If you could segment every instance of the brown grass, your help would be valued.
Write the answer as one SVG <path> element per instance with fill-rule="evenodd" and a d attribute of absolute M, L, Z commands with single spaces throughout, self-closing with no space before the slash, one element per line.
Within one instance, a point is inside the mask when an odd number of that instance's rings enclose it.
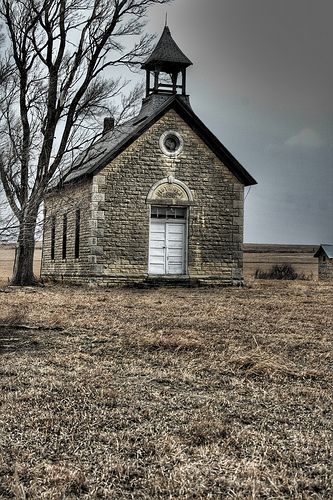
<path fill-rule="evenodd" d="M 60 499 L 65 498 L 275 498 L 332 498 L 331 468 L 332 388 L 332 285 L 312 282 L 256 282 L 244 289 L 212 289 L 98 290 L 74 288 L 14 289 L 0 295 L 0 386 L 0 498 Z"/>

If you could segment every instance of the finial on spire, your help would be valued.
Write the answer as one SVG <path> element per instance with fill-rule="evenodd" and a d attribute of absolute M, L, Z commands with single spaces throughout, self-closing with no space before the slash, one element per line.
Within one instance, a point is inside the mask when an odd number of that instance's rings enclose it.
<path fill-rule="evenodd" d="M 168 15 L 166 11 L 165 18 L 165 28 L 167 26 L 168 22 Z"/>

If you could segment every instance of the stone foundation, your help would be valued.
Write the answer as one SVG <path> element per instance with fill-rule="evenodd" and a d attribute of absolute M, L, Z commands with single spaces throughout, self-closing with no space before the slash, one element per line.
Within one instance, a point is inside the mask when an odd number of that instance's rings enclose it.
<path fill-rule="evenodd" d="M 121 276 L 110 276 L 106 278 L 105 276 L 93 276 L 67 275 L 53 275 L 44 275 L 42 279 L 46 282 L 59 283 L 69 285 L 80 285 L 104 287 L 135 286 L 143 287 L 172 286 L 197 287 L 201 286 L 208 287 L 244 286 L 243 280 L 239 280 L 220 277 L 222 276 L 201 277 L 191 278 L 187 276 L 167 277 L 164 276 L 160 277 L 144 276 L 140 277 L 136 276 L 129 276 L 125 277 Z"/>

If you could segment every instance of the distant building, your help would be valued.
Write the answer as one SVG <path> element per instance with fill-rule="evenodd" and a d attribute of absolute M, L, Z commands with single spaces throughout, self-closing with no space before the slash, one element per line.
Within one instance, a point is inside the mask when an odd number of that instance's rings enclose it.
<path fill-rule="evenodd" d="M 322 244 L 314 255 L 314 257 L 318 258 L 318 278 L 321 280 L 333 280 L 333 245 Z"/>
<path fill-rule="evenodd" d="M 75 161 L 73 171 L 45 196 L 46 216 L 45 220 L 42 265 L 42 277 L 77 283 L 93 282 L 102 284 L 135 283 L 149 281 L 210 283 L 236 285 L 243 282 L 243 215 L 244 187 L 257 183 L 254 179 L 193 112 L 186 90 L 186 70 L 192 63 L 179 48 L 171 36 L 169 28 L 165 27 L 162 35 L 154 50 L 142 67 L 146 72 L 146 93 L 140 113 L 121 127 L 114 129 L 112 119 L 106 119 L 103 137 Z"/>

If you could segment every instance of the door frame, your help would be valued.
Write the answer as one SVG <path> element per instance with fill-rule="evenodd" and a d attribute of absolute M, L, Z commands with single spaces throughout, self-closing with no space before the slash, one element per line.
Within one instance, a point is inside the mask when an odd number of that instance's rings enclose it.
<path fill-rule="evenodd" d="M 148 259 L 147 266 L 148 276 L 173 277 L 188 276 L 188 261 L 189 229 L 189 225 L 190 205 L 171 205 L 161 204 L 155 203 L 157 204 L 149 204 L 149 217 L 148 246 Z M 184 249 L 184 274 L 153 274 L 149 272 L 150 258 L 150 248 L 151 226 L 151 211 L 152 207 L 165 208 L 176 208 L 185 209 L 186 213 L 182 223 L 185 225 L 184 238 L 185 236 Z M 160 221 L 164 221 L 166 223 L 168 219 L 160 219 Z M 176 223 L 177 219 L 174 220 Z"/>

